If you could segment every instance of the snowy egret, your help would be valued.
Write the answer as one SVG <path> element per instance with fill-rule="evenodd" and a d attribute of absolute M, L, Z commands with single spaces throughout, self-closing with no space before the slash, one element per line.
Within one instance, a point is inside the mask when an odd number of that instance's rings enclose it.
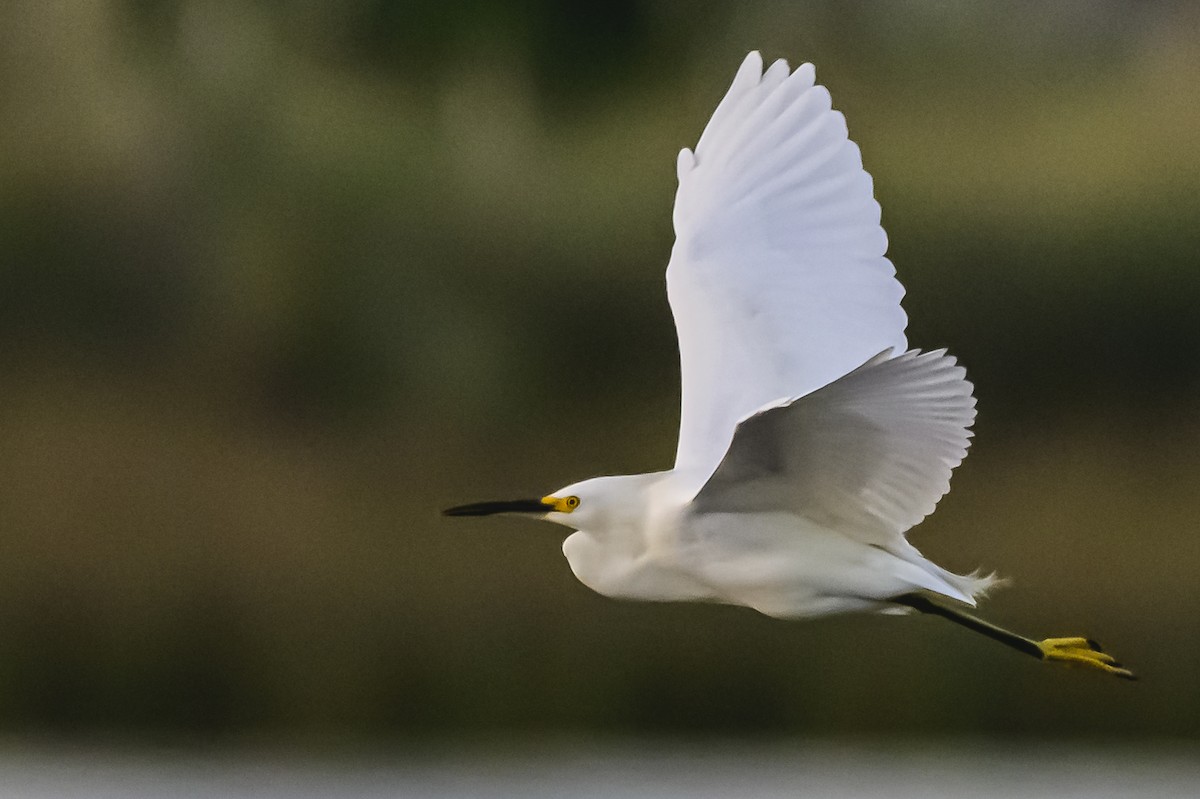
<path fill-rule="evenodd" d="M 674 468 L 656 473 L 586 479 L 538 499 L 470 504 L 447 509 L 447 516 L 527 513 L 574 529 L 561 547 L 575 576 L 590 588 L 609 597 L 664 601 L 695 600 L 747 606 L 775 618 L 794 619 L 850 611 L 936 614 L 1039 659 L 1083 666 L 1131 679 L 1133 675 L 1083 636 L 1033 641 L 965 613 L 996 581 L 995 575 L 957 575 L 931 562 L 906 540 L 905 533 L 933 511 L 967 450 L 976 403 L 964 369 L 944 351 L 908 350 L 901 288 L 890 261 L 869 174 L 811 63 L 792 71 L 783 59 L 764 70 L 759 53 L 748 54 L 695 147 L 678 153 L 674 224 L 676 239 L 665 277 L 678 334 L 682 379 L 681 423 Z"/>

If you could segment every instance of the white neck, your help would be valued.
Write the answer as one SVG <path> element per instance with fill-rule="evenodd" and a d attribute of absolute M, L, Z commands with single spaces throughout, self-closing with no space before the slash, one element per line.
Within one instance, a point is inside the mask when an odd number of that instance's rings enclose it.
<path fill-rule="evenodd" d="M 612 597 L 651 600 L 693 600 L 713 598 L 712 591 L 653 556 L 655 537 L 672 534 L 678 509 L 669 496 L 669 471 L 647 474 L 598 478 L 580 485 L 580 491 L 587 491 L 584 507 L 590 507 L 590 512 L 580 520 L 580 529 L 563 542 L 563 551 L 576 577 L 583 583 L 599 593 Z"/>

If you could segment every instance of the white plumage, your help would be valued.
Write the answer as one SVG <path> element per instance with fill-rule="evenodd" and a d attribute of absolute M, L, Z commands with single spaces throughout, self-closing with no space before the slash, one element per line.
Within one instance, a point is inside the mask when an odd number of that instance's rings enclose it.
<path fill-rule="evenodd" d="M 674 222 L 677 238 L 667 271 L 668 293 L 679 334 L 683 389 L 677 469 L 710 473 L 724 453 L 739 419 L 780 398 L 802 396 L 840 377 L 886 349 L 904 353 L 906 317 L 899 304 L 904 292 L 885 253 L 886 241 L 870 176 L 863 170 L 858 148 L 849 140 L 843 115 L 831 109 L 829 91 L 813 84 L 815 70 L 807 63 L 788 76 L 786 62 L 778 61 L 763 75 L 760 55 L 749 54 L 702 135 L 694 154 L 686 149 L 680 153 Z"/>
<path fill-rule="evenodd" d="M 903 537 L 949 489 L 950 472 L 965 456 L 975 403 L 963 369 L 943 352 L 905 352 L 903 291 L 885 254 L 886 240 L 871 182 L 843 121 L 807 63 L 792 73 L 781 59 L 764 72 L 758 53 L 749 54 L 693 151 L 680 151 L 674 222 L 677 237 L 667 272 L 668 294 L 678 330 L 683 387 L 679 443 L 674 470 L 650 475 L 601 478 L 565 487 L 553 496 L 578 496 L 579 507 L 546 518 L 578 529 L 563 549 L 576 575 L 591 588 L 611 596 L 661 600 L 701 599 L 747 605 L 774 616 L 793 617 L 886 606 L 887 599 L 922 588 L 971 605 L 989 581 L 951 574 L 922 557 Z"/>
<path fill-rule="evenodd" d="M 747 606 L 777 618 L 799 618 L 846 611 L 919 612 L 941 616 L 1035 658 L 1134 677 L 1086 637 L 1028 639 L 931 599 L 939 596 L 972 606 L 996 578 L 954 574 L 930 562 L 905 539 L 905 532 L 933 511 L 967 451 L 976 404 L 964 370 L 944 351 L 907 351 L 903 291 L 885 254 L 887 241 L 860 154 L 809 63 L 792 72 L 782 59 L 763 72 L 760 55 L 748 55 L 695 147 L 679 152 L 674 223 L 676 238 L 667 271 L 667 290 L 679 337 L 682 391 L 679 440 L 674 469 L 650 474 L 591 478 L 539 499 L 479 503 L 448 509 L 448 516 L 528 512 L 575 529 L 563 543 L 564 554 L 578 579 L 602 595 L 629 599 L 714 601 Z"/>

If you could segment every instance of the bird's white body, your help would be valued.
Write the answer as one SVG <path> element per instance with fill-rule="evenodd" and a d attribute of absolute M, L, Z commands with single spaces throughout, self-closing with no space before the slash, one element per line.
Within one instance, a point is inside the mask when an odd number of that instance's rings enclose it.
<path fill-rule="evenodd" d="M 948 572 L 926 558 L 904 537 L 948 492 L 951 473 L 966 456 L 976 404 L 964 369 L 943 351 L 908 350 L 901 286 L 887 257 L 879 207 L 859 153 L 809 63 L 792 72 L 781 59 L 764 72 L 758 52 L 749 54 L 694 148 L 680 151 L 674 221 L 676 241 L 667 270 L 667 290 L 679 337 L 682 393 L 679 441 L 674 468 L 658 473 L 588 479 L 538 499 L 474 503 L 444 510 L 453 517 L 527 512 L 574 529 L 562 548 L 579 581 L 606 596 L 642 600 L 719 602 L 746 606 L 778 618 L 802 618 L 849 611 L 918 612 L 940 616 L 1032 657 L 1136 678 L 1085 636 L 1029 639 L 934 600 L 940 596 L 972 606 L 997 578 Z"/>
<path fill-rule="evenodd" d="M 812 394 L 770 407 L 745 419 L 723 461 L 696 493 L 697 476 L 686 470 L 594 478 L 561 489 L 557 494 L 579 497 L 579 507 L 569 513 L 551 512 L 546 518 L 578 529 L 565 540 L 562 548 L 578 580 L 599 593 L 618 598 L 667 601 L 713 601 L 747 606 L 777 618 L 797 618 L 860 610 L 897 610 L 888 600 L 921 589 L 969 604 L 992 583 L 993 578 L 951 574 L 924 557 L 904 539 L 904 512 L 914 513 L 911 494 L 896 498 L 897 491 L 949 475 L 947 459 L 965 454 L 966 428 L 975 404 L 961 370 L 943 353 L 909 353 L 897 358 L 882 356 Z M 919 451 L 905 446 L 907 432 L 932 436 L 924 465 Z M 873 400 L 905 412 L 900 423 L 871 407 Z M 899 384 L 915 386 L 917 402 L 903 392 L 870 390 Z M 796 437 L 806 440 L 806 446 L 788 446 Z M 763 446 L 764 435 L 780 449 Z M 800 473 L 811 461 L 812 473 Z"/>
<path fill-rule="evenodd" d="M 793 618 L 856 610 L 896 609 L 886 600 L 915 591 L 933 592 L 971 605 L 992 579 L 951 574 L 924 558 L 904 537 L 948 489 L 949 472 L 965 457 L 975 405 L 965 371 L 943 352 L 906 352 L 903 289 L 894 277 L 870 177 L 810 64 L 793 72 L 780 60 L 764 73 L 760 56 L 750 53 L 695 148 L 680 152 L 674 221 L 677 237 L 667 272 L 668 292 L 679 333 L 683 386 L 680 438 L 675 469 L 651 474 L 597 478 L 565 487 L 554 495 L 578 498 L 575 508 L 547 513 L 545 518 L 577 529 L 564 542 L 563 551 L 577 579 L 601 594 L 630 599 L 712 601 L 749 606 L 771 616 Z"/>

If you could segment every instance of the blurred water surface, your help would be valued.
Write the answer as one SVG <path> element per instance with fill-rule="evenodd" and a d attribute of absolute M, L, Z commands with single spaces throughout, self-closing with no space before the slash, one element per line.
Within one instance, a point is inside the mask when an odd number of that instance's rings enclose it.
<path fill-rule="evenodd" d="M 556 797 L 726 799 L 730 797 L 853 797 L 857 799 L 1019 798 L 1098 799 L 1105 797 L 1194 797 L 1200 780 L 1200 751 L 1194 746 L 1158 747 L 1152 751 L 1126 746 L 998 745 L 979 742 L 866 746 L 804 743 L 689 746 L 659 742 L 444 751 L 415 755 L 375 749 L 373 755 L 348 758 L 305 758 L 284 754 L 159 753 L 92 750 L 8 750 L 0 753 L 0 796 L 31 799 L 172 797 L 176 799 L 296 799 L 337 796 L 345 799 L 467 797 L 538 799 Z"/>

